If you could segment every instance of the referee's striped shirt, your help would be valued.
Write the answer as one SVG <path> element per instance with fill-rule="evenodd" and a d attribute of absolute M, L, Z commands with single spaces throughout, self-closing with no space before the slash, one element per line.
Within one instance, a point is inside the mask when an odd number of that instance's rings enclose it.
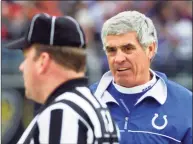
<path fill-rule="evenodd" d="M 119 135 L 117 126 L 115 125 L 105 104 L 91 94 L 90 90 L 86 87 L 87 83 L 87 78 L 81 78 L 68 81 L 57 88 L 49 97 L 45 104 L 40 110 L 38 114 L 34 118 L 25 131 L 18 142 L 18 144 L 87 144 L 113 144 L 118 143 Z"/>

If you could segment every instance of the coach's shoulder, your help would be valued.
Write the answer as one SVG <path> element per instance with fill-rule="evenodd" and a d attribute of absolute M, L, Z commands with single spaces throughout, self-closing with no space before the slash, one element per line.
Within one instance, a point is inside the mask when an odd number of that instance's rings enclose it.
<path fill-rule="evenodd" d="M 184 115 L 188 120 L 190 116 L 191 118 L 192 116 L 192 92 L 186 88 L 175 82 L 168 80 L 167 85 L 167 96 L 169 101 L 171 102 L 170 105 L 174 107 L 177 112 L 178 110 L 178 114 L 180 115 Z"/>
<path fill-rule="evenodd" d="M 163 79 L 167 86 L 167 91 L 168 95 L 173 96 L 178 99 L 183 99 L 183 101 L 190 100 L 192 100 L 192 92 L 183 86 L 167 78 L 167 76 L 163 73 L 156 71 L 155 72 L 156 74 Z"/>
<path fill-rule="evenodd" d="M 168 80 L 167 83 L 167 108 L 168 108 L 173 112 L 171 113 L 176 114 L 176 119 L 178 119 L 178 121 L 182 121 L 182 123 L 188 127 L 190 127 L 192 124 L 192 92 L 186 88 L 177 83 L 170 80 Z"/>
<path fill-rule="evenodd" d="M 167 86 L 168 92 L 173 94 L 177 96 L 179 96 L 179 98 L 183 98 L 185 100 L 191 100 L 192 98 L 192 92 L 183 86 L 173 81 L 169 80 L 168 79 Z"/>

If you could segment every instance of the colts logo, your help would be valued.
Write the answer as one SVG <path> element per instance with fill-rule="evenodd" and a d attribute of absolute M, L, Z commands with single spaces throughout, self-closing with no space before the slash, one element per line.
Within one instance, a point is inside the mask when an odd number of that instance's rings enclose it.
<path fill-rule="evenodd" d="M 167 115 L 165 115 L 163 116 L 164 122 L 164 124 L 160 126 L 159 126 L 155 124 L 155 120 L 157 119 L 159 115 L 156 113 L 155 113 L 154 117 L 152 119 L 152 126 L 157 129 L 160 130 L 164 129 L 167 125 L 168 124 Z"/>

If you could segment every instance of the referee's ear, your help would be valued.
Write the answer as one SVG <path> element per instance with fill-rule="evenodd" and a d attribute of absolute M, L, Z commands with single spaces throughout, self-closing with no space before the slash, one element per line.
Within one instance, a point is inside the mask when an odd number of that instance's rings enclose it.
<path fill-rule="evenodd" d="M 42 52 L 37 60 L 36 65 L 38 73 L 38 74 L 42 74 L 46 73 L 49 69 L 49 65 L 51 64 L 51 59 L 50 55 L 46 52 Z"/>

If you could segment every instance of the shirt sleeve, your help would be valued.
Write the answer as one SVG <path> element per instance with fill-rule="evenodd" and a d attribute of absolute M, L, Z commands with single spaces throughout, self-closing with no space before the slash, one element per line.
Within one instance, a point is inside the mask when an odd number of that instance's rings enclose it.
<path fill-rule="evenodd" d="M 48 143 L 52 144 L 61 143 L 92 143 L 94 139 L 93 132 L 89 124 L 85 121 L 83 117 L 82 117 L 73 109 L 67 105 L 59 103 L 57 104 L 52 106 L 46 109 L 40 116 L 38 120 L 39 134 L 39 142 L 42 143 Z"/>

